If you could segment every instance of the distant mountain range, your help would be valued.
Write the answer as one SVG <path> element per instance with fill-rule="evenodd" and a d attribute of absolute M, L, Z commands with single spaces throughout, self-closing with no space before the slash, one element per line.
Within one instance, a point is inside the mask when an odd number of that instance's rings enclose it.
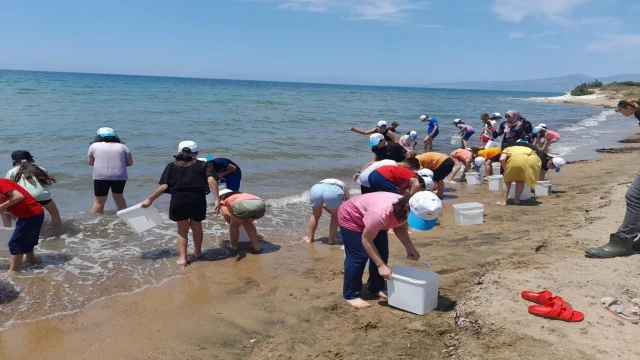
<path fill-rule="evenodd" d="M 596 78 L 584 74 L 575 74 L 560 77 L 526 80 L 504 81 L 476 81 L 449 83 L 435 83 L 427 85 L 425 87 L 434 88 L 464 89 L 477 90 L 491 90 L 514 91 L 551 92 L 563 93 L 571 90 L 579 84 L 595 80 Z M 623 74 L 597 78 L 601 81 L 605 84 L 616 81 L 640 81 L 640 74 Z"/>

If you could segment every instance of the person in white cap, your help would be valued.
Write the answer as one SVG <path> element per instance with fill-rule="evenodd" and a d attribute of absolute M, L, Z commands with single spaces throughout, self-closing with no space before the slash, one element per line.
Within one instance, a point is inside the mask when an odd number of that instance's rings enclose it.
<path fill-rule="evenodd" d="M 207 204 L 206 195 L 212 190 L 217 203 L 219 203 L 219 198 L 217 182 L 220 178 L 214 169 L 213 163 L 196 159 L 200 149 L 195 141 L 181 141 L 178 146 L 178 153 L 174 156 L 175 160 L 166 166 L 160 179 L 158 189 L 140 205 L 144 208 L 150 207 L 157 198 L 166 193 L 171 195 L 169 210 L 169 219 L 177 223 L 177 241 L 179 253 L 178 265 L 185 266 L 189 263 L 187 255 L 189 229 L 193 232 L 194 252 L 194 257 L 199 258 L 202 253 L 203 232 L 202 223 L 206 218 Z"/>
<path fill-rule="evenodd" d="M 417 261 L 421 256 L 414 246 L 408 232 L 408 226 L 419 231 L 431 230 L 435 225 L 442 208 L 442 202 L 434 193 L 427 191 L 422 191 L 412 195 L 404 196 L 387 192 L 379 192 L 356 196 L 342 204 L 338 212 L 338 219 L 345 249 L 343 297 L 347 303 L 357 308 L 372 306 L 360 297 L 363 275 L 367 261 L 371 259 L 369 267 L 369 292 L 373 295 L 383 299 L 388 297 L 383 291 L 385 284 L 385 279 L 392 279 L 394 273 L 387 265 L 389 255 L 388 230 L 392 229 L 399 240 L 405 248 L 408 259 Z"/>
<path fill-rule="evenodd" d="M 465 149 L 468 148 L 468 141 L 470 138 L 475 132 L 474 128 L 469 125 L 465 124 L 461 119 L 454 119 L 453 123 L 459 130 L 458 135 L 462 135 L 462 141 L 461 148 Z"/>
<path fill-rule="evenodd" d="M 127 205 L 123 194 L 128 176 L 127 167 L 133 166 L 133 160 L 130 150 L 123 144 L 112 128 L 107 127 L 103 127 L 97 130 L 97 136 L 88 151 L 88 164 L 93 167 L 94 193 L 95 196 L 92 209 L 92 213 L 97 214 L 103 214 L 106 201 L 110 190 L 118 210 L 126 209 Z"/>
<path fill-rule="evenodd" d="M 435 190 L 435 183 L 433 179 L 434 173 L 429 169 L 422 169 L 416 172 L 424 181 L 424 187 L 426 191 L 431 191 Z"/>
<path fill-rule="evenodd" d="M 421 115 L 420 118 L 421 122 L 428 122 L 427 135 L 423 140 L 424 146 L 424 151 L 433 151 L 433 141 L 439 134 L 439 129 L 438 120 L 427 115 Z"/>
<path fill-rule="evenodd" d="M 407 134 L 402 136 L 399 141 L 399 144 L 409 151 L 413 151 L 414 150 L 416 145 L 417 145 L 417 140 L 418 134 L 417 132 L 412 130 L 408 133 Z"/>
<path fill-rule="evenodd" d="M 533 131 L 534 138 L 533 139 L 533 145 L 540 149 L 540 150 L 544 152 L 548 152 L 550 145 L 556 143 L 560 140 L 560 134 L 552 130 L 548 130 L 546 124 L 540 124 L 534 128 Z"/>
<path fill-rule="evenodd" d="M 382 134 L 385 140 L 389 142 L 397 143 L 398 141 L 394 130 L 391 130 L 386 121 L 382 120 L 378 122 L 376 128 L 368 130 L 362 130 L 352 127 L 351 126 L 350 131 L 355 132 L 362 135 Z"/>
<path fill-rule="evenodd" d="M 385 160 L 375 161 L 367 163 L 364 167 L 353 176 L 353 180 L 360 184 L 361 194 L 364 194 L 374 192 L 368 179 L 371 173 L 375 170 L 384 166 L 393 165 L 402 166 L 413 171 L 419 170 L 420 164 L 415 165 L 415 162 L 412 161 L 413 158 L 410 157 L 401 162 L 397 162 L 392 160 Z"/>
<path fill-rule="evenodd" d="M 393 160 L 397 162 L 401 162 L 408 157 L 415 156 L 415 152 L 408 151 L 400 145 L 394 142 L 390 142 L 386 140 L 382 134 L 377 133 L 370 135 L 370 139 L 369 144 L 374 155 L 373 161 L 378 161 L 388 159 Z"/>

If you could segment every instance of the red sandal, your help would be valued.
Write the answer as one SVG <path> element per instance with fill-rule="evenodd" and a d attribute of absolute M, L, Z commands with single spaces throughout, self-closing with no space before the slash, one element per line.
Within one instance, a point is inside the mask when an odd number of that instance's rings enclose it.
<path fill-rule="evenodd" d="M 524 291 L 521 294 L 522 298 L 529 301 L 539 304 L 543 305 L 552 303 L 554 298 L 553 294 L 549 290 L 544 290 L 540 292 Z"/>
<path fill-rule="evenodd" d="M 574 311 L 569 303 L 564 302 L 562 298 L 555 296 L 551 303 L 543 305 L 531 305 L 528 310 L 530 314 L 541 317 L 569 322 L 581 322 L 584 318 L 584 314 L 578 311 Z"/>

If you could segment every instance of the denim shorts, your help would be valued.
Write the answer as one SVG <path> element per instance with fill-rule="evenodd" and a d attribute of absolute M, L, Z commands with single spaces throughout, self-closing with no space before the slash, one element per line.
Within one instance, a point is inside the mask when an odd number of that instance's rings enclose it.
<path fill-rule="evenodd" d="M 466 132 L 464 136 L 463 135 L 463 140 L 468 141 L 475 132 L 476 131 L 469 131 L 471 132 Z"/>
<path fill-rule="evenodd" d="M 38 245 L 40 232 L 44 219 L 44 213 L 27 218 L 22 218 L 18 219 L 15 225 L 14 233 L 9 241 L 9 249 L 11 255 L 16 255 L 27 254 L 33 252 L 35 246 Z"/>
<path fill-rule="evenodd" d="M 310 205 L 313 207 L 322 207 L 325 203 L 328 210 L 333 210 L 339 208 L 343 201 L 344 195 L 344 191 L 342 187 L 336 184 L 326 183 L 318 183 L 311 188 L 310 193 Z"/>

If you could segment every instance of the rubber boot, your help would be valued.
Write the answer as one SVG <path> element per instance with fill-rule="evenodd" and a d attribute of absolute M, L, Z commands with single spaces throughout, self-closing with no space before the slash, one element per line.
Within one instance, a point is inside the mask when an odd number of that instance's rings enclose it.
<path fill-rule="evenodd" d="M 618 237 L 614 234 L 611 233 L 609 243 L 603 246 L 596 248 L 590 248 L 585 250 L 585 252 L 588 257 L 601 258 L 610 258 L 633 255 L 633 250 L 632 246 L 633 242 L 633 239 L 625 239 Z"/>

